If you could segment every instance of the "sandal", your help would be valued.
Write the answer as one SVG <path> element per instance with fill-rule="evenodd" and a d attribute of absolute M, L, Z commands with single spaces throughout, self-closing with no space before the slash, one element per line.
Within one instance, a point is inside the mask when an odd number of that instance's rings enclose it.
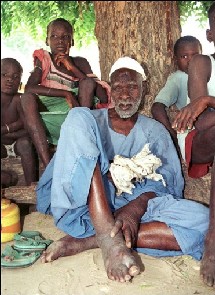
<path fill-rule="evenodd" d="M 1 257 L 1 267 L 4 268 L 18 268 L 27 267 L 31 265 L 38 260 L 38 259 L 41 255 L 41 252 L 34 252 L 16 251 L 12 246 L 8 245 L 7 245 L 3 251 Z"/>
<path fill-rule="evenodd" d="M 38 231 L 24 231 L 19 234 L 15 234 L 14 237 L 14 249 L 18 250 L 27 251 L 43 251 L 54 241 L 47 239 L 49 240 L 44 239 Z"/>

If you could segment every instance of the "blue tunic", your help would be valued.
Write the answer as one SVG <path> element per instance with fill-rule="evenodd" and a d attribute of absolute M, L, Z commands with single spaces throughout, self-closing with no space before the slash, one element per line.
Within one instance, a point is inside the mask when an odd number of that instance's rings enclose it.
<path fill-rule="evenodd" d="M 208 208 L 196 202 L 183 199 L 184 180 L 182 176 L 180 163 L 174 145 L 168 132 L 163 125 L 153 119 L 140 114 L 135 125 L 127 136 L 115 132 L 110 125 L 107 109 L 93 110 L 82 107 L 71 109 L 62 126 L 56 153 L 45 170 L 38 184 L 37 191 L 37 208 L 39 212 L 53 215 L 57 227 L 73 237 L 80 238 L 92 236 L 95 232 L 90 219 L 87 202 L 92 176 L 97 162 L 99 163 L 109 204 L 113 212 L 117 209 L 125 205 L 145 192 L 152 191 L 156 193 L 157 197 L 149 201 L 147 211 L 142 217 L 141 223 L 153 221 L 165 222 L 173 231 L 175 237 L 182 251 L 168 251 L 138 248 L 139 252 L 156 256 L 168 256 L 188 254 L 198 259 L 202 258 L 204 239 L 208 227 L 209 215 Z M 131 194 L 124 193 L 117 197 L 115 188 L 107 178 L 109 166 L 115 155 L 119 155 L 130 158 L 140 152 L 146 143 L 148 142 L 150 151 L 162 160 L 162 165 L 155 171 L 161 174 L 167 184 L 164 188 L 162 181 L 156 181 L 148 179 L 137 183 Z"/>

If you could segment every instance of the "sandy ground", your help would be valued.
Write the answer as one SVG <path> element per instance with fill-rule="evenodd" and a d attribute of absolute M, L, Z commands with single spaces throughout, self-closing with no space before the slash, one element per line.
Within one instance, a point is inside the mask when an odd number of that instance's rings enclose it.
<path fill-rule="evenodd" d="M 199 276 L 199 262 L 194 260 L 190 256 L 185 256 L 169 258 L 155 258 L 141 254 L 137 254 L 142 264 L 142 272 L 130 282 L 126 283 L 120 283 L 111 281 L 107 278 L 102 259 L 100 249 L 94 249 L 74 256 L 61 258 L 50 263 L 42 264 L 39 259 L 31 266 L 25 268 L 15 269 L 1 269 L 1 294 L 4 295 L 105 295 L 190 295 L 194 294 L 209 295 L 215 295 L 215 289 L 205 286 L 202 282 Z M 25 216 L 23 230 L 38 230 L 46 238 L 56 240 L 65 235 L 55 227 L 51 216 L 46 216 L 37 212 L 34 212 Z M 0 248 L 3 250 L 7 243 L 3 243 Z M 7 244 L 13 244 L 12 242 Z"/>

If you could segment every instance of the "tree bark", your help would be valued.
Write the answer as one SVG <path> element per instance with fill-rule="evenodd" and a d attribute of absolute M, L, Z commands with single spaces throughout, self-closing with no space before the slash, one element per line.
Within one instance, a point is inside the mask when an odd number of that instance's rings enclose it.
<path fill-rule="evenodd" d="M 95 33 L 98 43 L 100 58 L 101 76 L 102 80 L 109 81 L 109 73 L 112 65 L 120 56 L 129 56 L 135 59 L 143 65 L 148 77 L 149 89 L 149 93 L 146 97 L 143 112 L 150 116 L 151 114 L 150 110 L 155 96 L 165 83 L 168 76 L 175 68 L 173 57 L 173 48 L 175 41 L 181 36 L 180 16 L 177 1 L 98 1 L 94 1 L 94 5 L 96 20 Z"/>

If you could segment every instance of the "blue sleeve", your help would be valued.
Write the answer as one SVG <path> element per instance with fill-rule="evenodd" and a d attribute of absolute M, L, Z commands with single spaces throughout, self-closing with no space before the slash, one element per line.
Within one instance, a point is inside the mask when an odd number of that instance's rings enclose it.
<path fill-rule="evenodd" d="M 161 123 L 157 122 L 155 124 L 159 126 L 154 127 L 154 130 L 157 130 L 156 135 L 153 131 L 150 147 L 151 152 L 161 159 L 162 165 L 158 168 L 156 172 L 162 175 L 166 183 L 166 192 L 172 195 L 177 198 L 182 198 L 182 194 L 184 187 L 184 179 L 182 175 L 182 169 L 180 161 L 173 142 L 169 133 Z"/>

